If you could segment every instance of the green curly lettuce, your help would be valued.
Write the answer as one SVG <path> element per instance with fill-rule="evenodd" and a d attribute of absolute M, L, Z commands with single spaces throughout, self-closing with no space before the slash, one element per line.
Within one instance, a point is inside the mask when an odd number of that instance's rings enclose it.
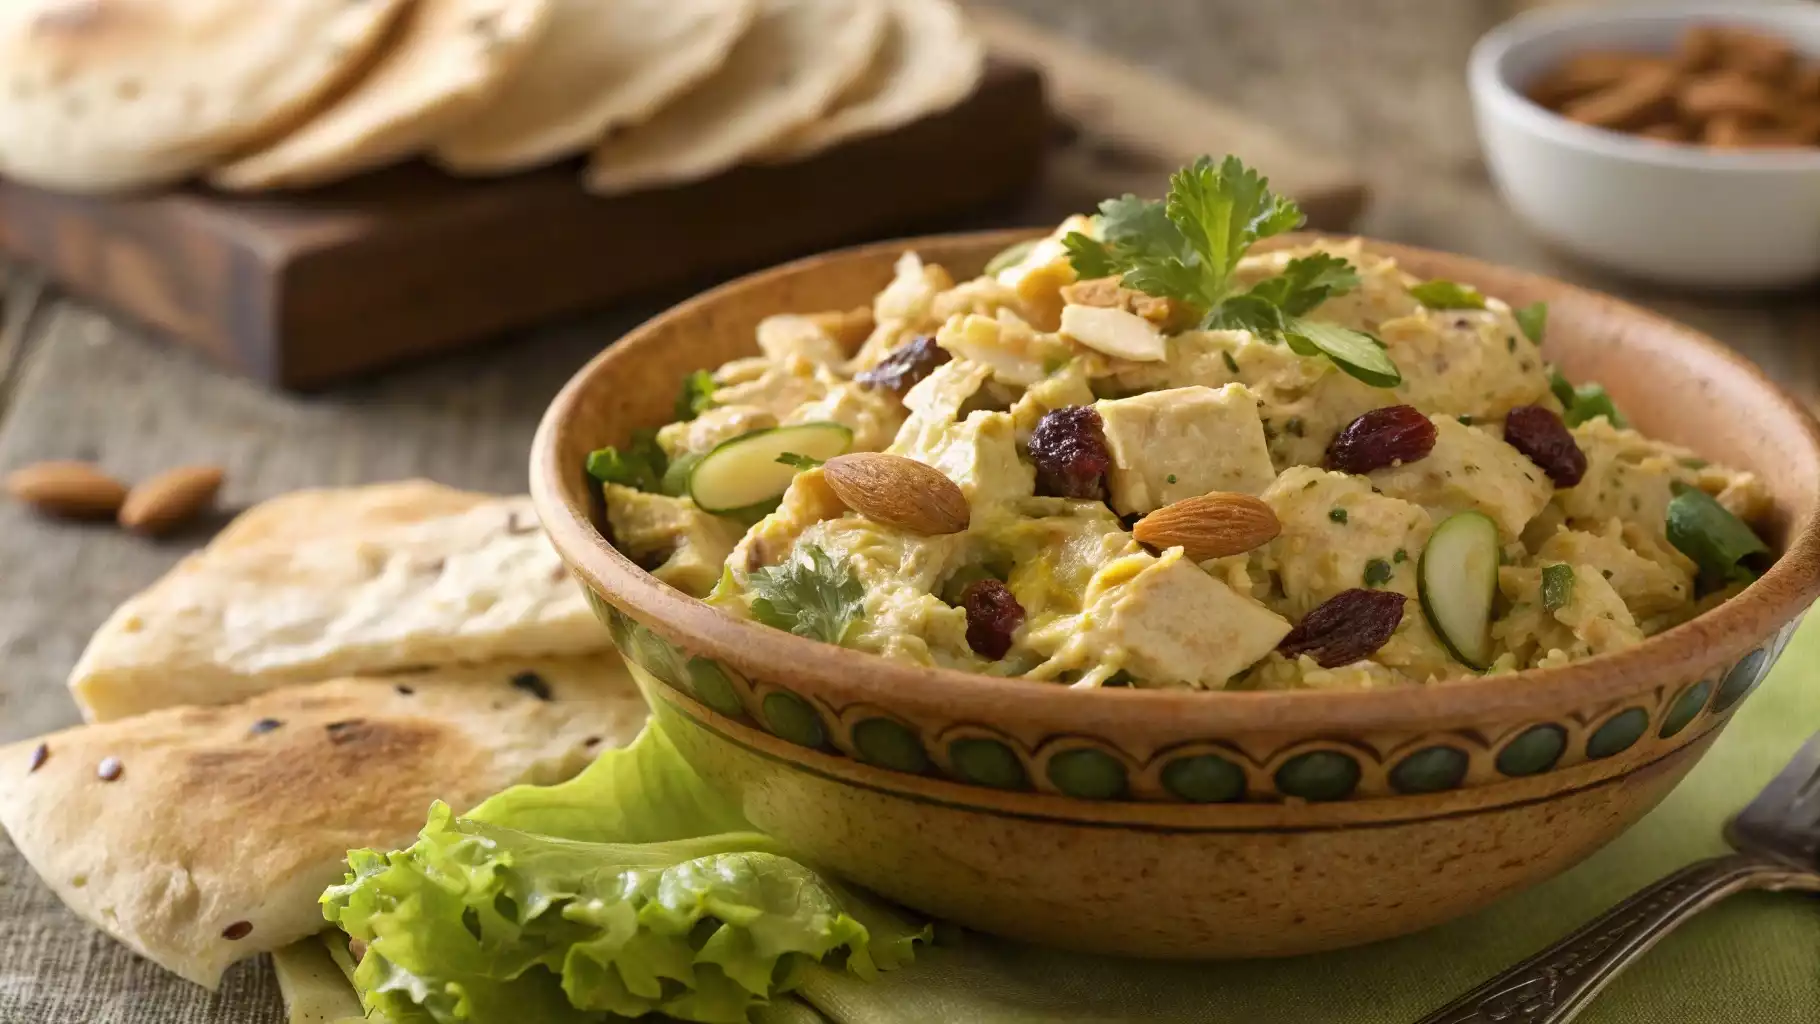
<path fill-rule="evenodd" d="M 895 912 L 791 859 L 702 783 L 653 727 L 631 747 L 604 755 L 582 775 L 562 786 L 509 789 L 462 818 L 438 802 L 417 842 L 401 852 L 354 851 L 346 880 L 322 897 L 326 918 L 366 947 L 352 978 L 366 1008 L 399 1024 L 482 1024 L 498 1020 L 538 1024 L 578 1024 L 660 1012 L 685 1021 L 737 1024 L 799 984 L 807 967 L 826 961 L 865 979 L 908 962 L 913 944 L 928 935 Z"/>

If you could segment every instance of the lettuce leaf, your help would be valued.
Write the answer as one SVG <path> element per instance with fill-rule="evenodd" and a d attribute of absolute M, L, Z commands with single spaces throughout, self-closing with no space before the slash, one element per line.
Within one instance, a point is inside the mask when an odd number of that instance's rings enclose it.
<path fill-rule="evenodd" d="M 910 961 L 912 945 L 929 934 L 889 908 L 789 858 L 698 778 L 653 725 L 631 747 L 606 754 L 578 778 L 560 786 L 509 789 L 462 818 L 439 802 L 415 845 L 398 852 L 353 851 L 345 882 L 322 896 L 326 918 L 367 946 L 353 979 L 366 1007 L 401 1024 L 451 1024 L 505 1020 L 527 1024 L 577 1024 L 661 1012 L 683 1020 L 735 1024 L 796 986 L 808 966 L 825 961 L 866 979 Z"/>

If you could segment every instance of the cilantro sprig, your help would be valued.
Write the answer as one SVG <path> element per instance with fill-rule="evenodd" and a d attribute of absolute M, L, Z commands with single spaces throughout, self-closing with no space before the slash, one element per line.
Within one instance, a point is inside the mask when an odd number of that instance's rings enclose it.
<path fill-rule="evenodd" d="M 642 430 L 635 433 L 630 444 L 623 451 L 610 445 L 594 451 L 586 459 L 586 472 L 601 484 L 616 484 L 647 492 L 659 493 L 668 464 L 668 458 L 656 441 L 654 431 Z"/>
<path fill-rule="evenodd" d="M 695 370 L 686 377 L 675 403 L 674 418 L 677 422 L 691 421 L 716 405 L 713 395 L 717 387 L 712 373 L 707 370 Z"/>
<path fill-rule="evenodd" d="M 1239 262 L 1254 242 L 1300 227 L 1305 219 L 1296 203 L 1269 190 L 1268 180 L 1231 155 L 1218 164 L 1206 156 L 1173 174 L 1165 201 L 1148 201 L 1129 195 L 1101 203 L 1097 238 L 1073 231 L 1062 240 L 1074 269 L 1083 280 L 1117 276 L 1124 287 L 1185 303 L 1199 312 L 1203 329 L 1246 329 L 1269 340 L 1285 342 L 1300 355 L 1324 355 L 1345 372 L 1376 387 L 1392 387 L 1401 382 L 1401 374 L 1380 343 L 1365 333 L 1304 319 L 1320 302 L 1358 287 L 1358 273 L 1342 258 L 1321 253 L 1289 261 L 1282 274 L 1240 292 L 1234 279 Z"/>
<path fill-rule="evenodd" d="M 747 578 L 747 587 L 754 596 L 750 606 L 754 617 L 763 624 L 801 636 L 837 645 L 842 643 L 853 624 L 863 617 L 865 590 L 845 563 L 837 561 L 816 545 L 802 545 L 785 563 L 753 571 Z"/>

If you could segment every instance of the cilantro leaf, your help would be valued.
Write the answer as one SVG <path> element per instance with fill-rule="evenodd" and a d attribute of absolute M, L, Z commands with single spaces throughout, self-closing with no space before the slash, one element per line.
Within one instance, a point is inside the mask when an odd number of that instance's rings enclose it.
<path fill-rule="evenodd" d="M 809 470 L 823 465 L 825 460 L 818 459 L 792 452 L 785 452 L 777 457 L 775 461 L 780 464 L 791 466 L 799 470 Z"/>
<path fill-rule="evenodd" d="M 1409 288 L 1409 294 L 1415 298 L 1424 306 L 1431 309 L 1485 309 L 1486 305 L 1484 296 L 1474 286 L 1438 279 L 1424 282 Z"/>
<path fill-rule="evenodd" d="M 1292 351 L 1302 355 L 1324 354 L 1343 371 L 1366 384 L 1381 388 L 1393 388 L 1402 382 L 1400 371 L 1381 343 L 1370 335 L 1329 323 L 1294 318 L 1287 325 L 1284 336 Z"/>
<path fill-rule="evenodd" d="M 654 431 L 641 430 L 634 433 L 632 441 L 623 452 L 609 445 L 590 453 L 586 461 L 586 470 L 591 477 L 603 484 L 617 484 L 648 492 L 659 493 L 667 465 L 667 456 L 657 444 Z"/>
<path fill-rule="evenodd" d="M 1545 335 L 1548 315 L 1548 306 L 1546 302 L 1538 301 L 1515 311 L 1514 317 L 1523 333 L 1532 343 L 1540 345 Z"/>
<path fill-rule="evenodd" d="M 1085 280 L 1120 275 L 1123 286 L 1161 297 L 1174 297 L 1204 308 L 1215 300 L 1203 294 L 1199 259 L 1165 211 L 1165 204 L 1128 195 L 1101 203 L 1098 221 L 1099 240 L 1073 231 L 1062 241 L 1077 275 Z"/>
<path fill-rule="evenodd" d="M 854 622 L 863 616 L 865 591 L 848 567 L 817 546 L 807 545 L 798 548 L 789 560 L 779 565 L 755 570 L 747 578 L 747 588 L 755 595 L 750 607 L 755 618 L 763 624 L 801 636 L 840 645 Z"/>
<path fill-rule="evenodd" d="M 1325 253 L 1317 253 L 1291 260 L 1280 275 L 1260 282 L 1247 293 L 1270 302 L 1292 317 L 1305 315 L 1331 297 L 1345 294 L 1358 287 L 1360 279 L 1356 270 L 1346 259 Z"/>
<path fill-rule="evenodd" d="M 1298 228 L 1305 219 L 1296 204 L 1269 191 L 1267 180 L 1229 154 L 1216 170 L 1210 157 L 1203 157 L 1172 175 L 1165 205 L 1167 216 L 1199 256 L 1210 306 L 1229 290 L 1229 278 L 1248 248 L 1258 240 Z"/>
<path fill-rule="evenodd" d="M 674 421 L 681 422 L 693 420 L 703 412 L 715 407 L 713 395 L 717 387 L 711 372 L 707 370 L 695 370 L 686 377 L 676 401 L 674 411 Z"/>

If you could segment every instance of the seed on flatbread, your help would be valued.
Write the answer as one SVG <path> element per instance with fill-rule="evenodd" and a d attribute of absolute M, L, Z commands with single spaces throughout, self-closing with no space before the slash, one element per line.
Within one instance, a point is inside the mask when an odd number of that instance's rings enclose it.
<path fill-rule="evenodd" d="M 984 74 L 985 54 L 983 42 L 971 31 L 959 7 L 950 0 L 889 0 L 890 18 L 883 49 L 871 69 L 828 114 L 769 147 L 765 158 L 778 162 L 802 159 L 853 138 L 881 133 L 952 107 L 973 91 Z"/>
<path fill-rule="evenodd" d="M 760 0 L 757 19 L 717 73 L 643 124 L 610 135 L 596 148 L 585 180 L 593 192 L 612 194 L 650 186 L 703 179 L 732 167 L 819 116 L 860 77 L 881 46 L 886 26 L 885 0 Z"/>
<path fill-rule="evenodd" d="M 756 14 L 756 0 L 555 0 L 551 19 L 521 67 L 479 111 L 447 130 L 434 146 L 434 161 L 452 172 L 470 175 L 506 174 L 540 166 L 587 150 L 612 130 L 640 123 L 718 69 Z"/>
<path fill-rule="evenodd" d="M 49 744 L 41 743 L 34 748 L 30 758 L 28 773 L 35 773 L 45 764 L 49 756 Z"/>
<path fill-rule="evenodd" d="M 215 170 L 209 180 L 218 187 L 239 191 L 305 187 L 330 182 L 395 162 L 426 149 L 440 135 L 484 106 L 518 69 L 553 13 L 552 0 L 417 0 L 369 73 L 312 119 L 263 149 Z"/>
<path fill-rule="evenodd" d="M 118 780 L 123 772 L 123 765 L 117 757 L 109 756 L 102 759 L 97 768 L 97 776 L 103 781 L 110 782 Z"/>
<path fill-rule="evenodd" d="M 174 183 L 261 139 L 288 128 L 360 70 L 405 4 L 405 0 L 183 0 L 12 0 L 0 4 L 0 175 L 42 186 L 86 193 L 125 190 Z"/>

